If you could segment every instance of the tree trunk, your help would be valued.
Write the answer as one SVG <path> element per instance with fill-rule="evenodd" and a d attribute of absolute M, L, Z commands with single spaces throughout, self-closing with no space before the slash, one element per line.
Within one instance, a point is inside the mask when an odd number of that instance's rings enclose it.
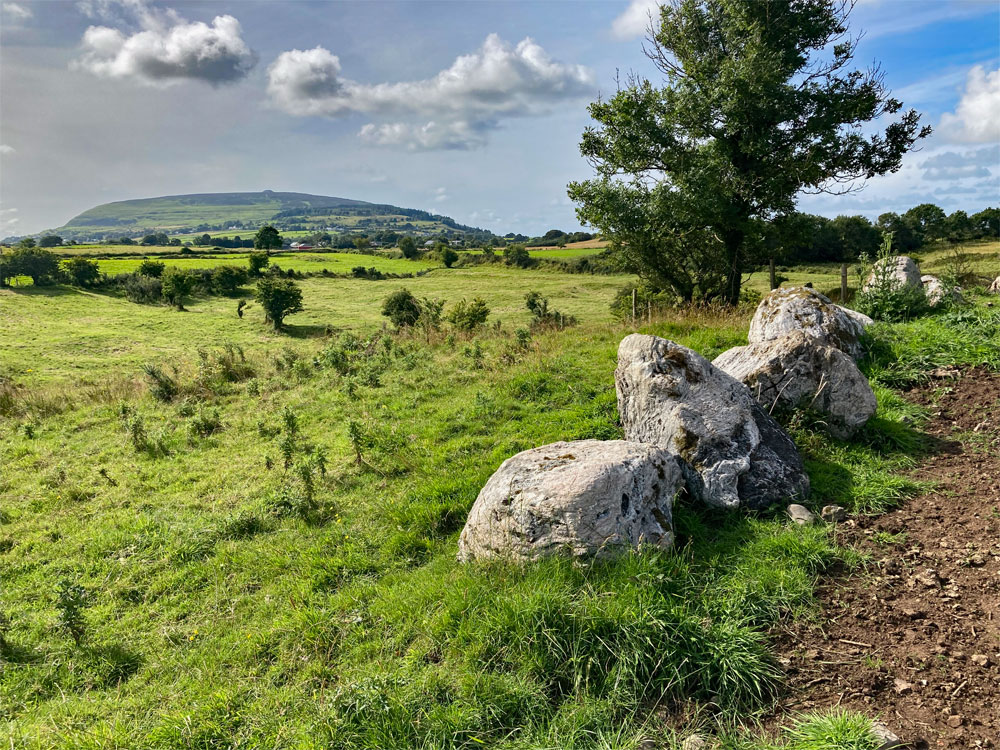
<path fill-rule="evenodd" d="M 772 257 L 769 261 L 769 286 L 771 290 L 774 290 L 777 286 L 775 263 L 774 259 Z"/>
<path fill-rule="evenodd" d="M 735 306 L 739 301 L 742 280 L 741 253 L 744 237 L 744 232 L 735 229 L 725 235 L 726 258 L 727 262 L 726 281 L 722 296 L 727 304 Z"/>

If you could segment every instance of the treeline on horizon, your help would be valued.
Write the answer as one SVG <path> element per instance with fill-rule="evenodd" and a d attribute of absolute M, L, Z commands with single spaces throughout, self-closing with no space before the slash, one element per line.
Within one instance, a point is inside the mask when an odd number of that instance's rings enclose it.
<path fill-rule="evenodd" d="M 773 220 L 765 237 L 768 254 L 776 260 L 785 263 L 818 262 L 856 262 L 862 255 L 875 256 L 881 244 L 883 236 L 892 233 L 892 250 L 900 254 L 912 253 L 928 244 L 942 241 L 954 244 L 977 240 L 1000 239 L 1000 208 L 987 208 L 970 216 L 964 211 L 958 210 L 949 215 L 936 205 L 925 202 L 901 214 L 891 212 L 883 213 L 873 222 L 861 215 L 840 215 L 833 219 L 805 213 L 795 213 Z"/>

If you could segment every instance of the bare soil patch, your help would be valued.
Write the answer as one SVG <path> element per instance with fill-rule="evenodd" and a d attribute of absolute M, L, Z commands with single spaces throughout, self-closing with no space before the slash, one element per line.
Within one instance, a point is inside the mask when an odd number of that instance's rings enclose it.
<path fill-rule="evenodd" d="M 821 610 L 818 619 L 794 623 L 777 633 L 779 659 L 786 669 L 789 687 L 778 712 L 782 713 L 843 707 L 878 717 L 904 741 L 925 740 L 930 748 L 1000 748 L 1000 375 L 979 369 L 940 378 L 910 392 L 907 397 L 929 409 L 932 418 L 924 429 L 934 442 L 934 450 L 912 474 L 916 479 L 935 483 L 933 488 L 883 516 L 854 518 L 838 527 L 839 543 L 853 546 L 871 558 L 866 569 L 822 583 L 818 592 Z"/>

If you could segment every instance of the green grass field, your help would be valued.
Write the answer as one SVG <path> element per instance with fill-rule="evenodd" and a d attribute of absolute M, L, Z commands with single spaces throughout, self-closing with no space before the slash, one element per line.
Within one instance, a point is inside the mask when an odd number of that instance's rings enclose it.
<path fill-rule="evenodd" d="M 502 564 L 462 566 L 455 561 L 457 535 L 480 487 L 501 461 L 519 450 L 557 440 L 620 437 L 613 381 L 616 345 L 632 328 L 610 320 L 609 301 L 630 278 L 479 266 L 393 281 L 313 278 L 301 281 L 306 311 L 290 317 L 286 334 L 266 329 L 255 305 L 239 320 L 233 298 L 197 299 L 186 313 L 65 287 L 0 290 L 0 621 L 0 745 L 21 748 L 570 748 L 637 750 L 646 739 L 673 750 L 693 728 L 715 733 L 732 749 L 876 750 L 867 718 L 834 713 L 800 718 L 774 739 L 752 723 L 771 707 L 782 678 L 770 655 L 768 630 L 788 618 L 810 616 L 814 584 L 833 566 L 851 569 L 863 563 L 824 526 L 796 527 L 779 513 L 721 514 L 682 502 L 676 510 L 677 549 L 582 564 L 556 559 L 524 568 Z M 922 451 L 921 414 L 889 389 L 941 364 L 1000 366 L 1000 318 L 976 299 L 978 316 L 936 316 L 876 330 L 879 356 L 864 366 L 876 382 L 880 413 L 856 440 L 844 444 L 799 426 L 793 431 L 813 481 L 813 506 L 837 502 L 857 512 L 878 513 L 917 489 L 901 475 Z M 382 332 L 381 300 L 401 286 L 450 303 L 481 295 L 491 308 L 490 326 L 473 337 L 445 330 L 430 337 Z M 714 355 L 744 342 L 751 310 L 673 311 L 640 328 Z M 523 346 L 512 333 L 529 322 L 523 294 L 539 290 L 580 325 L 561 331 L 535 332 Z M 158 399 L 145 366 L 152 363 L 176 392 Z M 82 587 L 85 605 L 78 619 L 66 614 L 73 583 Z M 821 282 L 826 268 L 794 272 Z M 347 332 L 373 338 L 368 346 L 345 337 Z"/>

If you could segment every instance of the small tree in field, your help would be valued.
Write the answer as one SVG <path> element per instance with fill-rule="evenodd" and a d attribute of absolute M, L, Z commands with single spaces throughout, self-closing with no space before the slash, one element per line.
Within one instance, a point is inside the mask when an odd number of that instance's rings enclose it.
<path fill-rule="evenodd" d="M 858 39 L 848 35 L 848 17 L 854 3 L 847 0 L 665 0 L 653 27 L 647 54 L 663 77 L 661 86 L 635 76 L 610 99 L 592 104 L 589 112 L 598 125 L 584 132 L 580 150 L 598 172 L 595 179 L 568 185 L 581 221 L 599 228 L 622 266 L 662 289 L 672 289 L 681 299 L 717 299 L 737 304 L 743 276 L 760 262 L 766 222 L 791 213 L 800 191 L 838 193 L 858 189 L 866 179 L 900 169 L 902 156 L 931 131 L 918 125 L 919 115 L 912 109 L 870 136 L 863 132 L 867 122 L 902 110 L 902 103 L 890 96 L 878 67 L 863 71 L 851 70 Z"/>
<path fill-rule="evenodd" d="M 255 300 L 261 305 L 265 312 L 265 322 L 270 323 L 276 331 L 282 328 L 284 319 L 287 315 L 302 311 L 302 291 L 292 280 L 270 277 L 266 277 L 258 281 L 254 296 Z"/>
<path fill-rule="evenodd" d="M 447 268 L 451 268 L 459 258 L 458 253 L 450 247 L 446 246 L 441 250 L 441 257 L 442 261 Z"/>
<path fill-rule="evenodd" d="M 59 280 L 61 274 L 59 261 L 56 255 L 46 250 L 37 247 L 33 245 L 29 246 L 19 246 L 10 256 L 10 264 L 16 271 L 10 275 L 22 275 L 31 277 L 33 284 L 37 286 L 41 286 L 54 283 Z"/>
<path fill-rule="evenodd" d="M 255 277 L 260 276 L 264 268 L 268 266 L 270 262 L 266 252 L 251 252 L 248 257 L 248 262 L 250 271 L 250 275 Z"/>
<path fill-rule="evenodd" d="M 165 269 L 165 265 L 163 262 L 146 259 L 141 262 L 137 270 L 137 274 L 153 278 L 161 278 Z"/>
<path fill-rule="evenodd" d="M 77 257 L 70 260 L 65 263 L 65 271 L 72 284 L 83 287 L 91 285 L 98 281 L 100 274 L 98 262 Z"/>
<path fill-rule="evenodd" d="M 257 232 L 254 238 L 254 249 L 261 250 L 267 252 L 273 249 L 281 249 L 283 242 L 281 236 L 276 228 L 270 225 L 266 225 Z"/>
<path fill-rule="evenodd" d="M 407 259 L 415 259 L 419 254 L 416 242 L 412 236 L 404 236 L 399 242 L 399 247 L 403 255 Z"/>
<path fill-rule="evenodd" d="M 415 325 L 421 316 L 421 306 L 415 296 L 406 288 L 402 288 L 391 294 L 383 301 L 382 315 L 388 317 L 397 328 L 403 328 Z"/>
<path fill-rule="evenodd" d="M 170 267 L 162 274 L 162 294 L 164 299 L 179 311 L 184 311 L 184 299 L 190 295 L 194 288 L 196 280 L 195 276 L 188 271 L 174 267 Z"/>

